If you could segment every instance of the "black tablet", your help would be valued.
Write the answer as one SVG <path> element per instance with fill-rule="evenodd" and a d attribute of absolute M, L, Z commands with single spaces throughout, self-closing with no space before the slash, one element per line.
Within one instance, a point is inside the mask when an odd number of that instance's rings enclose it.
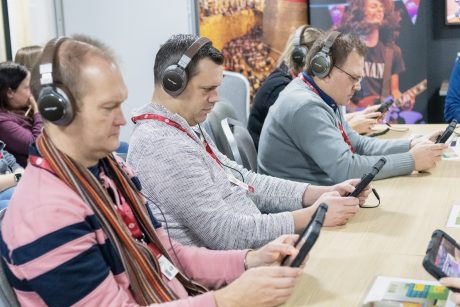
<path fill-rule="evenodd" d="M 440 279 L 444 277 L 455 277 L 460 278 L 460 246 L 453 238 L 441 230 L 435 230 L 433 233 L 427 249 L 426 254 L 423 260 L 423 266 L 429 273 L 437 279 Z M 460 289 L 452 289 L 453 291 L 458 292 Z"/>
<path fill-rule="evenodd" d="M 315 243 L 320 233 L 328 208 L 327 204 L 321 203 L 323 204 L 319 205 L 312 218 L 307 226 L 303 231 L 296 243 L 295 246 L 300 251 L 293 260 L 291 256 L 287 256 L 282 260 L 281 265 L 284 266 L 299 267 L 302 263 L 309 252 Z"/>
<path fill-rule="evenodd" d="M 376 162 L 372 168 L 371 172 L 369 173 L 364 174 L 360 181 L 355 188 L 355 190 L 347 195 L 346 196 L 358 197 L 359 195 L 370 183 L 379 172 L 385 164 L 387 162 L 386 158 L 382 157 Z"/>
<path fill-rule="evenodd" d="M 457 125 L 457 122 L 454 118 L 442 134 L 438 136 L 435 143 L 444 143 L 447 141 L 454 131 Z"/>

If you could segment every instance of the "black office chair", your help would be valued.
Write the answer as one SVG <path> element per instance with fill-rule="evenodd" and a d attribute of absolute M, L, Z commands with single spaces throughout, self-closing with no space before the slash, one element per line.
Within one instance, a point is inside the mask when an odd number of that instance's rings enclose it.
<path fill-rule="evenodd" d="M 253 140 L 244 124 L 232 118 L 226 118 L 221 121 L 222 129 L 225 135 L 224 149 L 223 152 L 227 157 L 233 160 L 247 169 L 257 173 L 257 152 Z"/>

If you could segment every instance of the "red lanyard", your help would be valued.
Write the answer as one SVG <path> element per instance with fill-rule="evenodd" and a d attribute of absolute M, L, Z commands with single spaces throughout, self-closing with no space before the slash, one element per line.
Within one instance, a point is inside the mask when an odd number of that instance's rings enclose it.
<path fill-rule="evenodd" d="M 338 123 L 338 128 L 340 131 L 344 140 L 347 144 L 352 152 L 356 154 L 356 150 L 352 145 L 346 133 L 343 128 L 342 123 L 341 125 L 340 119 Z M 303 82 L 314 92 L 319 96 L 320 96 L 319 93 L 315 87 L 307 80 L 306 79 L 302 73 L 300 76 L 300 77 Z"/>
<path fill-rule="evenodd" d="M 303 82 L 316 94 L 319 96 L 320 96 L 319 93 L 315 87 L 307 80 L 306 79 L 303 74 L 304 73 L 300 74 L 300 77 Z"/>
<path fill-rule="evenodd" d="M 350 149 L 353 153 L 356 153 L 356 150 L 352 145 L 346 133 L 343 128 L 342 124 L 339 121 L 338 126 L 338 127 L 341 133 L 344 140 L 348 145 Z"/>
<path fill-rule="evenodd" d="M 165 123 L 168 125 L 176 128 L 188 135 L 192 140 L 195 140 L 191 134 L 184 128 L 179 124 L 178 123 L 163 116 L 157 114 L 153 114 L 147 113 L 149 114 L 144 114 L 130 118 L 135 123 L 140 120 L 146 120 L 148 119 L 160 121 Z M 222 166 L 216 155 L 206 140 L 204 140 L 205 149 L 208 154 L 216 161 L 218 165 L 222 167 Z"/>
<path fill-rule="evenodd" d="M 29 160 L 31 163 L 31 164 L 35 166 L 46 170 L 52 173 L 53 174 L 55 174 L 48 162 L 44 159 L 40 157 L 32 155 L 29 155 Z"/>

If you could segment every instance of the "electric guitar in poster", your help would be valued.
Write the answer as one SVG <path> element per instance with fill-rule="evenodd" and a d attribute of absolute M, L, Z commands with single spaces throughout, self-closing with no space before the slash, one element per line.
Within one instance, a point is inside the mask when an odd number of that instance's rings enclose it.
<path fill-rule="evenodd" d="M 401 97 L 406 96 L 406 95 L 414 97 L 420 94 L 426 90 L 427 88 L 427 80 L 425 79 L 416 85 L 412 87 L 403 93 L 402 92 Z M 357 107 L 360 108 L 364 108 L 368 106 L 382 103 L 381 97 L 376 95 L 372 96 L 365 97 L 359 101 Z M 405 109 L 409 109 L 411 108 L 410 103 L 405 103 L 403 102 L 399 99 L 394 99 L 394 101 L 393 105 L 400 108 Z"/>

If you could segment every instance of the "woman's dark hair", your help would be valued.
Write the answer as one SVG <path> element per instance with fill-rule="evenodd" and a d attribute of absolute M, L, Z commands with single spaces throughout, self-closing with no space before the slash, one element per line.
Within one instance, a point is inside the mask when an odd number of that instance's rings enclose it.
<path fill-rule="evenodd" d="M 348 0 L 348 5 L 342 17 L 341 24 L 335 29 L 343 33 L 352 32 L 359 36 L 366 36 L 374 29 L 370 24 L 365 21 L 364 7 L 367 0 Z M 401 17 L 399 11 L 395 10 L 394 1 L 392 0 L 379 0 L 384 8 L 384 15 L 383 22 L 379 29 L 380 39 L 386 45 L 394 43 L 399 34 Z"/>
<path fill-rule="evenodd" d="M 9 89 L 16 91 L 19 86 L 23 80 L 27 77 L 28 71 L 24 66 L 11 62 L 4 62 L 0 64 L 0 111 L 7 111 L 11 110 L 9 103 L 7 94 Z"/>

